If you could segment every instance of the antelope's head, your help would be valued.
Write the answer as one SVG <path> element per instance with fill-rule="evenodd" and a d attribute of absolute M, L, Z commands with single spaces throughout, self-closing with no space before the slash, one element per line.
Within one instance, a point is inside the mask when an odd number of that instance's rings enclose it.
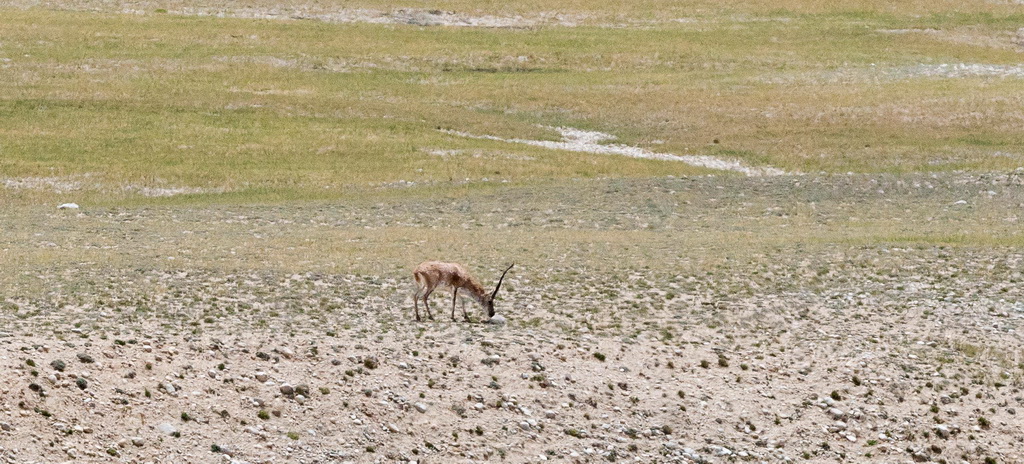
<path fill-rule="evenodd" d="M 504 271 L 499 280 L 493 292 L 488 296 L 484 298 L 483 305 L 486 310 L 489 317 L 493 317 L 496 312 L 494 308 L 494 301 L 499 290 L 501 286 L 503 279 L 507 273 L 514 265 L 514 262 Z"/>

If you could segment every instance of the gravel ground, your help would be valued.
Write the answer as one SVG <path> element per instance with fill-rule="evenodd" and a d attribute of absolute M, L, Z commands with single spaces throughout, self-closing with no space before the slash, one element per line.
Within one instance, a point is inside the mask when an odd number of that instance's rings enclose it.
<path fill-rule="evenodd" d="M 31 217 L 33 209 L 5 213 L 28 236 L 10 235 L 0 248 L 23 272 L 6 274 L 0 316 L 0 457 L 7 462 L 498 462 L 1001 462 L 1024 462 L 1019 413 L 1024 406 L 1021 283 L 1023 252 L 1001 241 L 1019 207 L 1012 176 L 890 178 L 833 176 L 822 178 L 729 178 L 591 181 L 560 188 L 507 187 L 427 211 L 406 197 L 335 208 L 270 206 L 64 211 Z M 506 323 L 450 322 L 442 295 L 434 298 L 436 322 L 412 323 L 410 268 L 378 266 L 380 273 L 281 270 L 273 264 L 289 247 L 307 240 L 309 227 L 352 228 L 388 243 L 399 230 L 424 231 L 446 224 L 456 230 L 482 228 L 486 236 L 517 227 L 546 238 L 571 229 L 588 229 L 562 243 L 524 242 L 492 246 L 524 248 L 499 297 L 498 308 Z M 977 227 L 992 233 L 991 245 L 861 242 L 836 233 L 868 210 L 882 223 L 926 234 Z M 242 265 L 218 266 L 220 256 L 242 250 L 237 232 L 294 235 L 293 242 L 270 242 Z M 764 235 L 771 226 L 782 231 L 777 238 L 746 251 L 731 239 L 704 241 L 709 230 L 749 229 Z M 810 210 L 830 242 L 816 245 L 782 226 Z M 572 242 L 590 236 L 634 239 L 634 248 Z M 370 247 L 324 253 L 328 262 L 347 252 L 354 263 L 377 252 Z M 488 286 L 504 263 L 470 264 Z M 183 249 L 176 262 L 164 259 L 167 247 Z M 481 224 L 458 226 L 467 213 Z M 507 205 L 498 215 L 485 214 L 498 204 Z M 317 268 L 299 260 L 287 266 Z"/>
<path fill-rule="evenodd" d="M 64 304 L 59 317 L 36 314 L 4 326 L 16 328 L 1 339 L 3 456 L 10 462 L 51 462 L 74 458 L 126 462 L 392 462 L 397 461 L 474 462 L 504 458 L 512 462 L 630 460 L 642 462 L 821 461 L 874 462 L 1020 460 L 1021 367 L 1020 308 L 1004 308 L 981 287 L 976 301 L 900 298 L 896 294 L 766 295 L 714 302 L 680 292 L 658 309 L 643 295 L 673 289 L 654 287 L 599 299 L 599 285 L 575 299 L 567 286 L 534 286 L 511 278 L 508 317 L 529 318 L 525 324 L 410 323 L 404 308 L 392 307 L 378 290 L 402 287 L 399 282 L 354 277 L 146 274 L 143 280 L 172 289 L 190 289 L 176 298 L 196 302 L 184 311 L 158 296 L 126 285 L 104 297 L 112 310 Z M 643 309 L 619 331 L 596 305 L 626 308 L 638 301 Z M 22 302 L 16 315 L 32 313 L 38 303 Z M 217 287 L 230 287 L 235 298 L 216 298 Z M 928 283 L 920 283 L 910 294 L 928 294 Z M 267 294 L 261 290 L 275 285 L 289 290 Z M 322 297 L 344 287 L 349 296 Z"/>

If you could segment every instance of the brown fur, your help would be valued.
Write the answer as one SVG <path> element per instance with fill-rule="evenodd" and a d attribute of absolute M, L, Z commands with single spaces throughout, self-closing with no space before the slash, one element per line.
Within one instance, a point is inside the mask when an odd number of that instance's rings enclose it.
<path fill-rule="evenodd" d="M 438 286 L 442 285 L 452 288 L 453 293 L 452 302 L 452 318 L 454 322 L 457 297 L 459 290 L 463 290 L 481 305 L 489 317 L 494 316 L 493 301 L 494 293 L 488 293 L 472 275 L 460 264 L 435 261 L 428 261 L 420 264 L 414 269 L 413 273 L 417 288 L 414 297 L 414 304 L 416 320 L 421 321 L 418 309 L 418 301 L 423 300 L 428 318 L 433 319 L 429 306 L 428 297 Z M 463 305 L 462 311 L 465 320 L 470 321 Z"/>

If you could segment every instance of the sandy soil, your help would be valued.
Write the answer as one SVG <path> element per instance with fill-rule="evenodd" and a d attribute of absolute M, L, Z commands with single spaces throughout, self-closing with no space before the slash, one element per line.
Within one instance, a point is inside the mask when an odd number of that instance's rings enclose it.
<path fill-rule="evenodd" d="M 599 154 L 624 156 L 636 158 L 683 162 L 690 165 L 718 170 L 738 172 L 748 176 L 771 176 L 788 174 L 786 172 L 774 167 L 751 167 L 738 160 L 728 159 L 705 155 L 680 155 L 656 152 L 639 147 L 609 142 L 618 139 L 613 135 L 596 131 L 589 131 L 566 127 L 550 127 L 562 136 L 562 141 L 533 140 L 516 138 L 507 139 L 489 135 L 477 135 L 459 131 L 446 130 L 445 133 L 463 137 L 493 140 L 537 146 L 553 149 Z"/>
<path fill-rule="evenodd" d="M 128 270 L 95 274 L 88 266 L 39 274 L 48 287 L 38 293 L 14 291 L 4 298 L 0 357 L 0 457 L 10 463 L 74 462 L 612 462 L 1021 462 L 1024 437 L 1020 425 L 1024 306 L 1017 302 L 1022 255 L 1017 252 L 910 247 L 779 255 L 760 262 L 738 263 L 704 273 L 568 275 L 522 262 L 506 280 L 498 306 L 508 325 L 448 321 L 443 296 L 434 299 L 436 322 L 413 323 L 405 277 L 306 273 Z"/>
<path fill-rule="evenodd" d="M 386 11 L 366 8 L 339 8 L 334 5 L 323 5 L 312 3 L 297 5 L 256 5 L 231 1 L 215 2 L 197 6 L 188 2 L 145 1 L 125 2 L 116 2 L 85 0 L 71 3 L 33 0 L 4 0 L 0 5 L 19 8 L 29 8 L 38 7 L 77 11 L 102 11 L 144 15 L 159 12 L 178 15 L 275 20 L 308 20 L 339 23 L 397 24 L 401 25 L 496 28 L 524 28 L 542 26 L 572 27 L 590 19 L 584 15 L 555 12 L 540 12 L 528 15 L 486 15 L 431 9 L 401 8 Z"/>

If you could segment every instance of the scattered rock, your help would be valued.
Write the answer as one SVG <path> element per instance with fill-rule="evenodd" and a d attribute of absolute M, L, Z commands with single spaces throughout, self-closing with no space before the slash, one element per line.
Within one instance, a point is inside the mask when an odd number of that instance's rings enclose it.
<path fill-rule="evenodd" d="M 740 260 L 718 270 L 690 254 L 666 280 L 645 271 L 625 269 L 614 280 L 591 272 L 517 283 L 516 307 L 530 308 L 513 327 L 428 323 L 411 328 L 392 323 L 400 305 L 388 306 L 408 276 L 304 276 L 297 286 L 276 285 L 274 271 L 243 270 L 192 277 L 207 271 L 191 265 L 146 271 L 140 276 L 96 277 L 101 293 L 55 296 L 9 293 L 0 300 L 16 338 L 0 339 L 6 403 L 0 405 L 0 462 L 65 461 L 65 450 L 77 449 L 78 460 L 159 461 L 164 456 L 231 461 L 206 449 L 225 442 L 252 460 L 347 462 L 364 460 L 495 461 L 501 449 L 512 463 L 533 459 L 550 449 L 549 461 L 624 462 L 796 462 L 805 451 L 815 458 L 874 455 L 892 462 L 950 459 L 964 454 L 981 463 L 987 451 L 1002 462 L 1021 462 L 1015 442 L 1016 366 L 999 366 L 975 340 L 1017 351 L 1024 305 L 1016 279 L 1024 254 L 1009 248 L 990 260 L 979 248 L 893 244 L 830 248 L 828 257 L 804 250 L 792 259 L 782 250 L 768 259 Z M 719 207 L 743 209 L 753 218 L 775 195 L 718 202 Z M 318 311 L 267 315 L 292 305 L 314 309 L 323 297 L 330 306 L 332 327 L 323 328 Z M 183 314 L 214 314 L 217 324 L 165 318 L 163 309 L 178 310 L 186 303 Z M 29 331 L 35 313 L 64 303 L 60 314 L 46 313 L 44 332 Z M 255 321 L 265 322 L 269 341 L 242 330 Z M 79 352 L 102 353 L 96 364 L 73 365 Z M 629 223 L 594 219 L 596 228 L 632 227 Z M 728 354 L 731 366 L 713 366 L 719 349 Z M 58 274 L 38 272 L 55 285 L 67 285 Z M 992 224 L 1013 214 L 992 207 Z M 700 305 L 702 300 L 729 300 L 725 307 Z M 195 421 L 178 422 L 182 411 L 199 414 Z M 563 215 L 568 227 L 592 227 L 584 223 Z M 806 356 L 826 345 L 834 356 Z M 957 422 L 975 438 L 959 440 Z M 846 210 L 822 215 L 846 222 Z M 995 373 L 986 382 L 971 382 L 981 372 Z M 604 365 L 593 360 L 594 351 L 608 354 Z M 449 417 L 462 417 L 468 423 L 449 427 Z M 83 331 L 71 332 L 64 326 L 80 321 Z M 64 337 L 49 339 L 50 322 Z M 702 180 L 674 180 L 673 189 Z M 701 359 L 712 360 L 710 370 L 695 367 Z M 169 439 L 178 424 L 185 439 Z M 853 175 L 857 182 L 874 181 L 874 176 Z M 709 198 L 687 194 L 695 204 Z M 152 311 L 131 311 L 145 303 Z M 936 211 L 958 198 L 949 196 Z M 103 321 L 128 327 L 102 327 Z M 295 349 L 275 348 L 284 341 Z"/>
<path fill-rule="evenodd" d="M 156 429 L 161 433 L 168 435 L 173 435 L 178 431 L 172 424 L 164 422 L 156 426 Z"/>
<path fill-rule="evenodd" d="M 211 451 L 223 454 L 230 457 L 234 457 L 236 454 L 235 448 L 225 445 L 212 445 Z"/>

